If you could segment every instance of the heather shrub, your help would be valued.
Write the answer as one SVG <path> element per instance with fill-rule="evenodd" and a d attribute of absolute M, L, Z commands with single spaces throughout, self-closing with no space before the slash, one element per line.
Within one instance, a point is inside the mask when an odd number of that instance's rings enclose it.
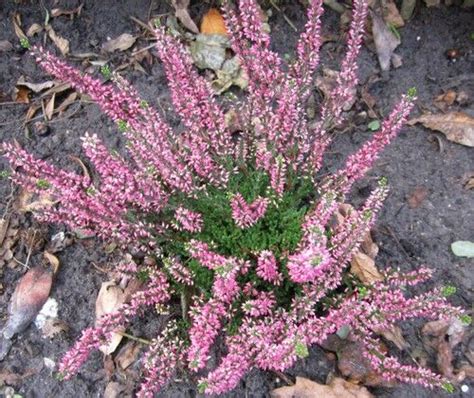
<path fill-rule="evenodd" d="M 168 79 L 173 105 L 184 127 L 182 132 L 173 131 L 163 116 L 139 98 L 134 88 L 119 76 L 105 83 L 73 68 L 39 46 L 31 50 L 40 66 L 57 78 L 68 82 L 76 89 L 89 95 L 114 122 L 127 139 L 128 157 L 109 151 L 96 135 L 85 134 L 82 147 L 95 171 L 95 178 L 60 169 L 9 143 L 2 145 L 14 169 L 13 181 L 39 194 L 50 194 L 56 204 L 36 214 L 40 219 L 91 232 L 102 239 L 117 242 L 124 252 L 143 253 L 155 262 L 121 264 L 119 272 L 146 280 L 146 287 L 133 295 L 118 311 L 101 317 L 99 326 L 88 328 L 62 360 L 60 370 L 67 379 L 77 372 L 92 350 L 97 349 L 118 329 L 124 329 L 138 315 L 185 301 L 183 317 L 174 317 L 147 348 L 142 361 L 144 379 L 137 395 L 151 398 L 180 368 L 199 373 L 201 391 L 217 394 L 232 390 L 251 368 L 283 371 L 308 354 L 308 346 L 320 343 L 344 326 L 349 329 L 375 370 L 388 380 L 416 383 L 431 387 L 440 386 L 447 381 L 430 370 L 403 364 L 380 349 L 379 331 L 411 318 L 446 319 L 463 316 L 463 311 L 448 304 L 440 289 L 412 296 L 406 294 L 407 287 L 428 280 L 432 272 L 424 267 L 405 275 L 395 270 L 385 271 L 385 281 L 367 285 L 346 276 L 348 262 L 373 224 L 389 188 L 383 179 L 359 209 L 351 210 L 337 226 L 330 222 L 352 187 L 371 168 L 383 148 L 397 135 L 413 107 L 414 91 L 403 96 L 377 132 L 347 160 L 344 167 L 332 175 L 320 178 L 323 156 L 332 139 L 330 131 L 342 121 L 344 104 L 351 100 L 357 81 L 357 61 L 367 13 L 367 1 L 355 0 L 345 54 L 333 93 L 320 107 L 318 122 L 310 125 L 304 111 L 318 63 L 321 34 L 322 0 L 310 0 L 307 22 L 297 44 L 295 61 L 286 66 L 271 48 L 269 35 L 264 31 L 256 0 L 240 0 L 237 6 L 226 3 L 223 10 L 232 45 L 250 82 L 245 99 L 230 106 L 240 128 L 230 129 L 224 111 L 214 97 L 209 83 L 197 73 L 184 46 L 161 26 L 156 27 L 157 51 Z M 226 348 L 217 368 L 208 371 L 208 359 L 218 336 L 222 336 Z"/>

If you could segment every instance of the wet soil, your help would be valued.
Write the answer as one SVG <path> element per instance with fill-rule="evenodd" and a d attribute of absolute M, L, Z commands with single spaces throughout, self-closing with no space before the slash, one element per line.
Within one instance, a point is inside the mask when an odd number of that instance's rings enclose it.
<path fill-rule="evenodd" d="M 466 177 L 474 173 L 474 149 L 449 142 L 445 138 L 421 127 L 405 127 L 395 142 L 388 147 L 374 169 L 353 191 L 351 201 L 358 206 L 379 176 L 387 176 L 392 190 L 374 230 L 374 239 L 381 249 L 376 261 L 379 267 L 396 266 L 408 271 L 425 264 L 437 270 L 431 286 L 451 284 L 458 288 L 452 302 L 469 308 L 473 297 L 473 260 L 456 258 L 449 249 L 454 240 L 474 240 L 474 191 L 463 188 Z M 385 116 L 403 92 L 415 85 L 419 94 L 415 114 L 434 109 L 433 98 L 449 89 L 466 92 L 469 100 L 453 107 L 474 116 L 474 42 L 470 36 L 474 31 L 474 12 L 455 7 L 427 8 L 418 7 L 412 20 L 400 30 L 401 44 L 397 51 L 404 61 L 400 68 L 382 74 L 369 41 L 360 58 L 360 82 L 376 100 L 376 111 Z M 57 380 L 44 363 L 44 357 L 57 362 L 83 329 L 93 323 L 95 299 L 101 282 L 107 279 L 93 264 L 106 267 L 114 262 L 113 255 L 104 254 L 103 245 L 93 240 L 80 240 L 58 255 L 62 266 L 55 280 L 51 294 L 59 303 L 59 318 L 71 325 L 71 330 L 52 339 L 44 339 L 33 324 L 17 338 L 8 356 L 0 365 L 0 374 L 12 373 L 21 377 L 5 382 L 24 397 L 69 397 L 82 398 L 103 396 L 107 380 L 102 356 L 95 352 L 76 378 L 66 382 Z M 79 138 L 86 132 L 97 133 L 111 148 L 123 151 L 125 144 L 113 125 L 92 103 L 75 104 L 62 116 L 49 123 L 49 134 L 40 136 L 30 128 L 28 132 L 23 123 L 28 105 L 9 104 L 16 81 L 23 75 L 28 81 L 41 82 L 49 79 L 18 44 L 11 21 L 13 13 L 20 12 L 24 28 L 44 21 L 45 9 L 59 7 L 72 10 L 80 1 L 34 2 L 8 0 L 0 3 L 0 40 L 9 40 L 14 46 L 12 51 L 0 53 L 0 138 L 2 142 L 15 139 L 34 154 L 63 167 L 80 171 L 69 155 L 82 157 Z M 102 42 L 126 32 L 136 34 L 140 28 L 128 18 L 132 15 L 145 22 L 152 15 L 171 12 L 170 6 L 164 1 L 108 1 L 85 1 L 81 17 L 56 17 L 50 22 L 57 33 L 68 39 L 73 53 L 97 52 Z M 161 65 L 155 58 L 152 65 L 144 64 L 145 72 L 127 69 L 122 72 L 140 91 L 143 98 L 167 111 L 171 105 Z M 370 135 L 366 121 L 355 123 L 354 113 L 368 109 L 358 100 L 350 117 L 351 122 L 344 131 L 337 134 L 327 157 L 328 171 L 336 169 L 348 153 L 354 152 Z M 328 360 L 322 349 L 314 347 L 308 357 L 286 373 L 290 376 L 300 375 L 322 383 L 334 369 L 334 363 Z M 266 397 L 271 389 L 282 384 L 273 373 L 253 370 L 228 397 Z M 474 389 L 474 383 L 465 382 L 470 388 L 469 392 L 451 394 L 403 385 L 392 388 L 371 388 L 376 397 L 403 398 L 467 397 Z M 283 55 L 292 53 L 297 36 L 280 13 L 274 10 L 270 21 L 274 48 Z M 4 269 L 0 302 L 2 321 L 6 316 L 6 308 L 16 283 L 25 270 L 19 267 Z M 193 381 L 175 381 L 159 396 L 168 397 L 193 397 L 198 395 Z M 343 52 L 343 39 L 323 46 L 322 62 L 325 67 L 336 68 Z M 300 28 L 304 23 L 304 8 L 297 2 L 285 1 L 281 11 Z M 411 346 L 402 356 L 410 362 L 409 354 L 422 346 L 418 323 L 402 329 Z M 156 331 L 156 322 L 138 322 L 131 331 L 135 334 L 151 339 Z M 329 8 L 325 15 L 325 34 L 339 34 L 339 17 Z M 5 211 L 11 190 L 9 182 L 3 178 L 0 182 L 0 212 Z M 419 187 L 427 191 L 427 197 L 414 209 L 408 205 L 407 198 Z M 192 2 L 191 12 L 196 21 L 208 5 L 203 2 Z M 462 55 L 453 62 L 444 56 L 447 49 L 458 49 Z M 123 62 L 124 54 L 110 56 L 111 70 Z M 38 226 L 29 216 L 20 216 L 23 227 Z M 41 250 L 31 252 L 30 265 L 41 261 Z M 16 252 L 19 261 L 26 261 L 27 247 Z M 49 238 L 62 227 L 49 226 L 47 232 Z M 5 159 L 0 158 L 0 169 L 8 169 Z M 461 359 L 464 346 L 458 348 L 456 360 Z M 435 367 L 435 358 L 432 352 L 428 364 Z M 138 47 L 149 43 L 139 40 Z M 115 375 L 113 380 L 126 381 Z"/>

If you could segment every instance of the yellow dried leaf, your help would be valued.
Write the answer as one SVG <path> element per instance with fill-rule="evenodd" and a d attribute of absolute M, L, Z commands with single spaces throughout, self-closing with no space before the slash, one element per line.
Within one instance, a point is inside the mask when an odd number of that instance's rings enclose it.
<path fill-rule="evenodd" d="M 216 34 L 220 35 L 229 36 L 225 25 L 224 19 L 220 12 L 216 8 L 211 8 L 203 17 L 201 22 L 200 31 L 203 34 Z"/>
<path fill-rule="evenodd" d="M 360 281 L 364 283 L 371 283 L 377 281 L 382 281 L 383 279 L 382 275 L 379 272 L 376 267 L 373 259 L 367 255 L 359 251 L 353 255 L 351 261 L 351 265 L 350 272 L 359 278 Z"/>
<path fill-rule="evenodd" d="M 344 398 L 348 397 L 355 398 L 373 398 L 373 395 L 364 387 L 349 382 L 341 378 L 335 378 L 327 385 L 323 385 L 302 377 L 297 377 L 294 385 L 275 389 L 271 393 L 271 398 Z"/>
<path fill-rule="evenodd" d="M 446 138 L 451 141 L 470 147 L 474 147 L 474 118 L 462 112 L 453 112 L 445 114 L 427 114 L 409 121 L 408 124 L 413 125 L 417 123 L 421 123 L 427 128 L 438 131 L 446 135 Z"/>

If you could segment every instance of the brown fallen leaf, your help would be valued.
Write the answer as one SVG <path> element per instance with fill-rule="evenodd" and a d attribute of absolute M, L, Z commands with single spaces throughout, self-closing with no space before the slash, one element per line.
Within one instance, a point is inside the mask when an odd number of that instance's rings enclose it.
<path fill-rule="evenodd" d="M 375 333 L 376 333 L 382 336 L 386 339 L 392 342 L 396 345 L 398 349 L 403 350 L 409 347 L 409 345 L 403 336 L 400 327 L 393 325 L 386 328 L 373 329 Z"/>
<path fill-rule="evenodd" d="M 25 189 L 22 189 L 19 194 L 15 204 L 15 209 L 20 212 L 31 212 L 40 211 L 49 208 L 58 202 L 53 201 L 50 195 L 46 193 L 41 195 L 38 195 L 32 192 Z"/>
<path fill-rule="evenodd" d="M 440 95 L 435 98 L 435 103 L 441 103 L 446 105 L 444 106 L 449 106 L 453 105 L 457 97 L 457 93 L 453 90 L 449 90 L 445 93 Z"/>
<path fill-rule="evenodd" d="M 66 110 L 69 106 L 75 102 L 78 96 L 77 92 L 73 92 L 69 94 L 57 108 L 56 111 L 59 115 L 60 114 Z"/>
<path fill-rule="evenodd" d="M 55 8 L 51 10 L 51 17 L 68 16 L 72 17 L 77 14 L 77 16 L 80 16 L 84 3 L 81 3 L 79 6 L 71 10 L 67 10 L 59 8 Z"/>
<path fill-rule="evenodd" d="M 27 37 L 23 31 L 21 27 L 21 16 L 19 13 L 15 13 L 13 16 L 12 20 L 14 27 L 15 34 L 19 40 L 27 40 Z"/>
<path fill-rule="evenodd" d="M 60 263 L 58 258 L 53 254 L 47 251 L 44 251 L 43 254 L 44 259 L 48 262 L 51 267 L 53 274 L 57 274 L 58 271 L 60 267 Z"/>
<path fill-rule="evenodd" d="M 399 38 L 388 28 L 384 20 L 380 16 L 375 13 L 371 11 L 370 13 L 372 18 L 372 30 L 378 59 L 382 71 L 386 71 L 390 69 L 390 62 L 394 51 L 398 46 L 401 43 Z"/>
<path fill-rule="evenodd" d="M 28 104 L 30 101 L 29 95 L 30 91 L 27 87 L 21 86 L 14 89 L 13 100 L 18 103 Z"/>
<path fill-rule="evenodd" d="M 196 34 L 199 34 L 199 30 L 198 28 L 190 16 L 188 11 L 188 7 L 191 0 L 172 0 L 172 4 L 175 9 L 175 16 L 187 29 Z"/>
<path fill-rule="evenodd" d="M 419 186 L 414 188 L 408 196 L 407 200 L 409 208 L 414 209 L 419 207 L 426 198 L 427 197 L 429 192 L 427 188 L 423 186 Z"/>
<path fill-rule="evenodd" d="M 134 341 L 130 341 L 123 346 L 120 350 L 116 356 L 114 360 L 118 369 L 125 370 L 137 360 L 140 353 L 141 348 L 140 344 Z"/>
<path fill-rule="evenodd" d="M 133 46 L 136 41 L 136 37 L 128 33 L 123 33 L 117 37 L 106 42 L 102 45 L 102 49 L 106 52 L 111 53 L 115 51 L 124 51 L 128 49 Z"/>
<path fill-rule="evenodd" d="M 424 337 L 424 344 L 437 350 L 437 366 L 441 373 L 448 378 L 454 380 L 454 367 L 452 363 L 453 359 L 453 348 L 459 344 L 463 340 L 467 327 L 463 325 L 461 321 L 455 317 L 449 320 L 442 320 L 427 322 L 422 329 L 422 334 Z"/>
<path fill-rule="evenodd" d="M 109 382 L 106 387 L 104 393 L 103 397 L 106 398 L 119 398 L 123 397 L 123 394 L 126 389 L 126 387 L 121 384 L 117 382 Z"/>
<path fill-rule="evenodd" d="M 335 378 L 326 386 L 302 377 L 296 377 L 296 383 L 292 386 L 280 387 L 270 392 L 271 398 L 349 398 L 373 398 L 373 395 L 364 387 L 349 382 L 341 378 Z"/>
<path fill-rule="evenodd" d="M 21 77 L 20 77 L 16 83 L 16 87 L 22 86 L 27 87 L 27 88 L 35 93 L 37 93 L 55 86 L 55 82 L 50 80 L 40 83 L 33 83 L 25 81 L 23 76 Z"/>
<path fill-rule="evenodd" d="M 53 29 L 50 25 L 46 25 L 46 27 L 45 28 L 50 38 L 56 46 L 59 49 L 63 56 L 66 56 L 69 52 L 69 41 L 66 39 L 58 35 Z"/>
<path fill-rule="evenodd" d="M 394 1 L 392 0 L 382 0 L 381 2 L 382 8 L 383 18 L 385 22 L 391 25 L 396 28 L 404 27 L 405 23 Z"/>
<path fill-rule="evenodd" d="M 3 339 L 10 340 L 15 335 L 24 331 L 34 319 L 48 298 L 52 284 L 52 272 L 43 266 L 37 266 L 28 270 L 26 274 L 21 277 L 10 300 L 8 311 L 8 320 L 2 332 Z M 8 351 L 0 354 L 0 361 L 7 355 Z"/>
<path fill-rule="evenodd" d="M 70 326 L 65 322 L 59 319 L 55 318 L 50 318 L 46 319 L 41 329 L 42 330 L 42 334 L 44 337 L 52 339 L 61 333 L 66 333 L 70 330 Z"/>
<path fill-rule="evenodd" d="M 31 37 L 43 31 L 43 27 L 39 24 L 37 23 L 33 23 L 28 29 L 26 33 L 27 38 L 28 37 Z"/>
<path fill-rule="evenodd" d="M 474 118 L 463 112 L 453 112 L 445 114 L 426 114 L 411 120 L 407 124 L 412 125 L 417 123 L 421 123 L 427 128 L 438 131 L 446 135 L 446 138 L 451 141 L 470 147 L 474 147 Z"/>
<path fill-rule="evenodd" d="M 97 327 L 102 316 L 116 311 L 125 301 L 125 294 L 123 290 L 112 281 L 103 282 L 99 291 L 96 301 L 96 320 L 95 324 Z M 107 345 L 103 345 L 99 348 L 105 355 L 109 355 L 114 352 L 117 347 L 120 343 L 123 336 L 119 333 L 124 331 L 120 330 L 113 334 L 108 344 Z"/>
<path fill-rule="evenodd" d="M 377 269 L 374 260 L 366 254 L 361 252 L 362 251 L 357 251 L 353 256 L 351 260 L 351 266 L 350 271 L 353 275 L 357 276 L 360 281 L 366 284 L 371 284 L 374 282 L 383 280 L 383 277 Z"/>
<path fill-rule="evenodd" d="M 54 93 L 47 103 L 44 110 L 45 116 L 47 120 L 51 120 L 54 112 L 55 104 L 55 95 Z"/>
<path fill-rule="evenodd" d="M 200 27 L 200 32 L 203 34 L 216 34 L 226 36 L 228 36 L 228 34 L 224 19 L 221 13 L 216 8 L 212 8 L 203 16 Z"/>

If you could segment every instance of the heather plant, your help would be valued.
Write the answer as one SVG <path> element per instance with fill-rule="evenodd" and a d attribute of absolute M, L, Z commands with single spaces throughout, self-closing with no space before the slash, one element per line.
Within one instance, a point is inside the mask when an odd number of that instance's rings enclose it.
<path fill-rule="evenodd" d="M 67 379 L 77 372 L 92 351 L 104 344 L 115 330 L 124 329 L 135 317 L 155 308 L 184 301 L 182 317 L 175 316 L 150 344 L 142 360 L 144 379 L 137 396 L 152 397 L 182 368 L 198 374 L 200 391 L 216 395 L 233 389 L 251 368 L 283 371 L 308 354 L 308 346 L 320 343 L 342 328 L 349 328 L 376 372 L 388 380 L 417 383 L 430 387 L 441 386 L 447 381 L 428 369 L 403 364 L 382 350 L 378 333 L 410 318 L 445 319 L 464 316 L 462 310 L 449 305 L 440 288 L 417 295 L 406 295 L 407 287 L 430 279 L 431 270 L 424 268 L 404 274 L 396 270 L 385 270 L 385 281 L 366 284 L 346 276 L 348 262 L 373 224 L 389 190 L 383 178 L 359 209 L 352 209 L 337 225 L 330 222 L 356 181 L 371 168 L 384 147 L 399 133 L 413 106 L 415 91 L 403 96 L 375 134 L 333 175 L 321 177 L 322 158 L 332 139 L 330 131 L 342 121 L 344 104 L 351 100 L 357 83 L 357 61 L 367 14 L 367 1 L 354 0 L 346 51 L 332 95 L 321 104 L 318 122 L 310 125 L 304 111 L 318 63 L 321 40 L 322 0 L 309 1 L 308 19 L 296 47 L 295 61 L 286 66 L 270 46 L 270 36 L 262 27 L 261 13 L 255 0 L 239 0 L 237 7 L 225 1 L 224 14 L 232 45 L 250 82 L 245 99 L 229 107 L 238 119 L 239 130 L 229 128 L 224 111 L 214 97 L 209 83 L 198 74 L 184 45 L 160 26 L 156 27 L 157 50 L 169 83 L 173 105 L 182 122 L 183 131 L 173 131 L 162 115 L 140 98 L 134 88 L 117 74 L 103 82 L 77 70 L 40 47 L 31 49 L 37 61 L 47 72 L 89 95 L 117 125 L 127 139 L 128 157 L 109 151 L 95 134 L 83 136 L 83 149 L 97 175 L 92 177 L 60 169 L 7 142 L 2 146 L 14 169 L 12 179 L 29 190 L 51 196 L 56 204 L 36 214 L 40 219 L 91 232 L 104 240 L 117 242 L 123 251 L 142 252 L 155 262 L 121 264 L 119 272 L 144 279 L 147 284 L 115 312 L 103 316 L 96 327 L 88 328 L 61 361 L 60 371 Z M 219 335 L 226 345 L 217 368 L 209 370 L 209 357 Z"/>

